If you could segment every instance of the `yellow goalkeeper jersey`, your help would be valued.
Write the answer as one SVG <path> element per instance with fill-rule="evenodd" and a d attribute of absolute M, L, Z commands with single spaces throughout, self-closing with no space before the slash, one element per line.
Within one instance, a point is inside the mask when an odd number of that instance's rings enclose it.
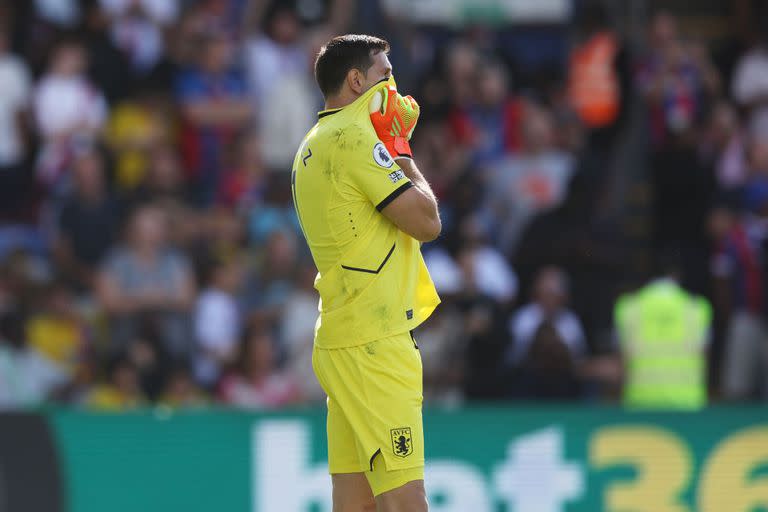
<path fill-rule="evenodd" d="M 427 319 L 440 301 L 421 254 L 419 242 L 400 230 L 379 212 L 412 185 L 378 139 L 369 117 L 368 106 L 371 96 L 386 83 L 372 88 L 354 102 L 342 108 L 322 111 L 316 124 L 305 137 L 295 157 L 292 170 L 293 202 L 318 271 L 314 286 L 320 294 L 319 315 L 315 331 L 315 344 L 321 348 L 351 347 L 411 330 Z"/>

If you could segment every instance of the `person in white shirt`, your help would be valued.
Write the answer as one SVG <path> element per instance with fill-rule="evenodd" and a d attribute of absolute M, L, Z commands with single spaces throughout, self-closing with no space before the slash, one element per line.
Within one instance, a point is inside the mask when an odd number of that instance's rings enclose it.
<path fill-rule="evenodd" d="M 87 64 L 84 49 L 77 41 L 65 41 L 54 49 L 48 70 L 37 85 L 34 94 L 34 114 L 37 128 L 43 139 L 43 146 L 38 157 L 38 176 L 46 185 L 55 185 L 64 173 L 78 144 L 91 144 L 102 128 L 107 118 L 107 105 L 102 92 L 89 82 L 85 74 Z"/>
<path fill-rule="evenodd" d="M 522 307 L 512 316 L 509 325 L 513 341 L 506 355 L 507 363 L 511 366 L 518 366 L 523 362 L 528 354 L 529 349 L 540 326 L 546 322 L 551 324 L 569 351 L 574 361 L 578 361 L 587 355 L 587 345 L 581 322 L 575 314 L 567 306 L 569 293 L 567 276 L 563 270 L 557 267 L 545 267 L 538 272 L 533 288 L 533 301 Z"/>
<path fill-rule="evenodd" d="M 194 310 L 194 330 L 196 342 L 196 353 L 194 361 L 194 374 L 197 381 L 208 388 L 215 385 L 225 367 L 233 362 L 241 334 L 242 320 L 237 301 L 236 293 L 242 281 L 242 271 L 237 261 L 228 261 L 215 264 L 211 270 L 208 284 L 198 298 Z"/>

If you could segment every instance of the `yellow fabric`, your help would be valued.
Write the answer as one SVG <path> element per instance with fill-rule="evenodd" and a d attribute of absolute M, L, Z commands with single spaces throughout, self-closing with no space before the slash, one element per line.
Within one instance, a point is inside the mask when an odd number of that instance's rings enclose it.
<path fill-rule="evenodd" d="M 410 482 L 420 480 L 424 480 L 424 474 L 425 470 L 423 466 L 401 470 L 387 471 L 382 458 L 378 456 L 374 458 L 373 471 L 366 472 L 365 475 L 374 496 L 378 496 L 384 493 L 398 488 Z"/>
<path fill-rule="evenodd" d="M 295 157 L 292 177 L 294 201 L 300 222 L 318 270 L 315 286 L 320 294 L 320 315 L 316 327 L 315 344 L 323 348 L 348 347 L 412 330 L 427 318 L 440 302 L 422 257 L 419 242 L 401 231 L 379 212 L 389 200 L 412 185 L 378 139 L 369 118 L 368 106 L 371 95 L 389 84 L 381 82 L 345 108 L 321 112 L 319 121 L 307 134 Z"/>
<path fill-rule="evenodd" d="M 31 318 L 27 324 L 26 329 L 28 344 L 54 362 L 67 372 L 72 373 L 79 362 L 83 348 L 83 340 L 81 331 L 76 322 L 44 314 L 39 314 Z"/>
<path fill-rule="evenodd" d="M 415 342 L 409 332 L 352 347 L 339 349 L 323 349 L 316 346 L 313 351 L 313 368 L 321 385 L 328 395 L 327 431 L 328 435 L 329 469 L 331 474 L 365 472 L 375 491 L 384 492 L 393 488 L 388 486 L 404 476 L 388 473 L 424 467 L 424 437 L 422 421 L 422 406 L 423 398 L 421 357 Z M 410 478 L 416 473 L 410 472 L 406 475 Z M 379 459 L 382 464 L 374 464 Z"/>
<path fill-rule="evenodd" d="M 119 411 L 134 408 L 141 406 L 144 402 L 141 398 L 124 394 L 115 387 L 107 385 L 100 385 L 93 389 L 88 395 L 86 400 L 86 404 L 89 408 L 108 411 Z"/>
<path fill-rule="evenodd" d="M 161 131 L 152 115 L 139 105 L 128 103 L 123 103 L 116 108 L 109 120 L 107 136 L 110 143 L 116 150 L 116 182 L 120 188 L 129 189 L 136 187 L 144 177 L 148 165 L 146 152 L 138 148 L 157 138 Z"/>
<path fill-rule="evenodd" d="M 707 393 L 706 382 L 706 365 L 704 349 L 711 321 L 711 308 L 705 299 L 690 295 L 672 282 L 661 281 L 649 285 L 632 295 L 622 297 L 617 304 L 615 314 L 627 368 L 627 376 L 624 388 L 624 400 L 627 406 L 649 408 L 695 409 L 706 406 Z"/>

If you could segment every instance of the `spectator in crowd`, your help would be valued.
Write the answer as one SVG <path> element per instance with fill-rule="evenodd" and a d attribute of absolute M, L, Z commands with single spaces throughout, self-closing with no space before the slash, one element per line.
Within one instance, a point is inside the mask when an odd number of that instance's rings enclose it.
<path fill-rule="evenodd" d="M 56 388 L 66 383 L 66 374 L 44 356 L 39 353 L 33 348 L 26 345 L 24 333 L 24 320 L 21 314 L 15 310 L 7 310 L 0 313 L 0 409 L 28 407 L 39 405 L 51 397 Z"/>
<path fill-rule="evenodd" d="M 707 404 L 706 369 L 706 352 L 709 339 L 711 320 L 711 306 L 705 298 L 687 293 L 678 283 L 680 273 L 676 264 L 667 264 L 667 269 L 656 279 L 632 294 L 622 296 L 617 302 L 615 310 L 615 320 L 625 369 L 624 402 L 627 406 L 637 408 L 697 410 Z"/>
<path fill-rule="evenodd" d="M 100 0 L 100 5 L 103 12 L 111 18 L 111 36 L 114 44 L 126 54 L 137 75 L 147 75 L 159 66 L 165 55 L 165 41 L 163 29 L 172 23 L 177 19 L 179 10 L 179 0 Z"/>
<path fill-rule="evenodd" d="M 240 367 L 222 380 L 221 389 L 221 397 L 224 402 L 237 407 L 262 409 L 274 408 L 298 402 L 301 398 L 298 384 L 289 373 L 279 370 L 276 365 L 275 342 L 268 330 L 262 327 L 252 327 L 247 329 L 241 344 L 241 355 L 237 359 Z"/>
<path fill-rule="evenodd" d="M 197 185 L 197 199 L 202 206 L 211 205 L 219 186 L 221 166 L 225 164 L 226 147 L 234 141 L 236 136 L 253 118 L 246 95 L 246 85 L 239 73 L 233 69 L 233 47 L 228 37 L 219 32 L 207 36 L 202 45 L 198 61 L 193 68 L 185 70 L 177 78 L 176 93 L 181 104 L 183 123 L 181 135 L 184 164 L 192 173 Z"/>
<path fill-rule="evenodd" d="M 522 100 L 508 96 L 509 80 L 505 69 L 499 62 L 488 60 L 480 63 L 472 79 L 476 83 L 471 102 L 462 108 L 458 107 L 453 110 L 450 120 L 454 135 L 458 142 L 471 148 L 471 162 L 476 165 L 490 164 L 508 154 L 519 150 L 521 145 L 521 127 L 525 112 L 525 104 Z"/>
<path fill-rule="evenodd" d="M 126 357 L 116 357 L 109 365 L 107 372 L 107 379 L 87 391 L 83 399 L 83 405 L 89 409 L 120 412 L 136 408 L 148 403 L 141 390 L 138 371 L 133 363 Z"/>
<path fill-rule="evenodd" d="M 295 282 L 295 286 L 287 295 L 282 310 L 279 330 L 281 343 L 286 353 L 286 370 L 291 373 L 301 389 L 301 395 L 308 400 L 319 401 L 325 398 L 325 394 L 314 375 L 312 364 L 312 354 L 314 343 L 315 319 L 318 301 L 318 295 L 314 288 L 314 283 L 317 272 L 313 264 L 304 263 L 300 267 Z"/>
<path fill-rule="evenodd" d="M 726 101 L 720 101 L 713 107 L 703 139 L 701 150 L 706 163 L 713 166 L 718 187 L 725 192 L 737 191 L 748 179 L 748 168 L 746 156 L 746 148 L 749 137 L 742 128 L 739 117 L 734 106 Z"/>
<path fill-rule="evenodd" d="M 588 355 L 588 348 L 580 320 L 567 306 L 569 294 L 568 278 L 561 268 L 553 267 L 544 267 L 538 273 L 533 285 L 533 301 L 519 309 L 510 320 L 509 326 L 512 342 L 506 355 L 506 363 L 512 367 L 519 367 L 528 357 L 537 332 L 543 324 L 548 322 L 556 332 L 557 337 L 548 336 L 546 342 L 555 340 L 566 347 L 574 362 L 578 362 Z"/>
<path fill-rule="evenodd" d="M 548 319 L 540 324 L 533 333 L 526 355 L 519 363 L 513 375 L 512 384 L 512 397 L 525 400 L 537 400 L 564 401 L 582 398 L 582 384 L 577 375 L 577 360 L 558 330 Z"/>
<path fill-rule="evenodd" d="M 90 348 L 85 325 L 77 310 L 73 295 L 69 287 L 63 282 L 53 282 L 44 289 L 41 299 L 43 305 L 38 312 L 30 315 L 26 322 L 25 331 L 28 346 L 47 358 L 58 370 L 63 375 L 69 380 L 73 381 L 81 374 L 87 372 L 86 364 L 88 359 Z"/>
<path fill-rule="evenodd" d="M 114 108 L 110 116 L 106 137 L 115 159 L 115 180 L 118 187 L 124 190 L 131 190 L 137 187 L 146 176 L 150 162 L 150 153 L 171 143 L 172 130 L 170 124 L 172 117 L 169 104 L 159 91 L 144 89 L 121 102 Z"/>
<path fill-rule="evenodd" d="M 314 94 L 315 86 L 312 75 L 312 60 L 301 38 L 301 25 L 295 10 L 281 2 L 274 2 L 266 14 L 264 22 L 265 30 L 258 30 L 259 18 L 251 20 L 252 26 L 244 44 L 244 61 L 251 92 L 251 101 L 261 126 L 271 127 L 262 133 L 264 161 L 269 169 L 288 171 L 292 163 L 296 148 L 315 121 L 316 104 Z"/>
<path fill-rule="evenodd" d="M 501 250 L 508 255 L 513 254 L 521 232 L 534 214 L 554 208 L 564 200 L 568 181 L 574 171 L 574 161 L 572 156 L 557 149 L 554 145 L 554 129 L 550 113 L 542 109 L 532 109 L 527 113 L 523 126 L 522 142 L 521 152 L 509 156 L 491 167 L 487 182 L 487 213 L 493 225 L 493 231 L 497 234 Z"/>
<path fill-rule="evenodd" d="M 194 370 L 196 381 L 211 389 L 216 384 L 223 371 L 234 362 L 241 333 L 242 318 L 237 299 L 237 293 L 242 284 L 242 270 L 239 261 L 232 259 L 212 263 L 207 273 L 205 286 L 198 298 L 194 310 L 194 329 L 197 346 Z"/>
<path fill-rule="evenodd" d="M 86 78 L 85 73 L 87 65 L 86 55 L 81 44 L 73 40 L 65 40 L 53 50 L 48 69 L 38 84 L 34 93 L 34 109 L 37 128 L 43 140 L 41 150 L 37 159 L 38 178 L 46 185 L 60 187 L 66 171 L 76 148 L 92 144 L 102 129 L 107 117 L 107 107 L 105 99 L 100 90 Z"/>
<path fill-rule="evenodd" d="M 757 32 L 753 46 L 737 62 L 733 78 L 732 91 L 735 101 L 748 112 L 748 130 L 752 135 L 765 136 L 768 132 L 768 37 L 765 32 L 766 8 L 762 6 L 760 16 L 756 18 Z"/>
<path fill-rule="evenodd" d="M 768 180 L 764 178 L 751 186 L 746 193 L 746 211 L 733 220 L 716 249 L 713 264 L 714 278 L 720 283 L 718 301 L 727 315 L 728 325 L 725 337 L 721 383 L 723 397 L 730 400 L 768 399 L 768 333 L 764 318 L 766 307 L 766 272 L 764 260 L 767 239 L 763 226 L 768 215 Z"/>
<path fill-rule="evenodd" d="M 79 290 L 85 291 L 93 288 L 96 270 L 116 240 L 116 236 L 121 227 L 122 211 L 120 204 L 110 193 L 106 180 L 103 157 L 93 148 L 88 148 L 79 152 L 74 158 L 72 167 L 73 181 L 73 190 L 64 197 L 58 221 L 54 250 L 55 261 L 62 276 Z"/>
<path fill-rule="evenodd" d="M 650 117 L 651 141 L 655 147 L 662 147 L 668 140 L 669 136 L 689 131 L 698 122 L 705 111 L 707 103 L 720 89 L 719 77 L 705 50 L 699 46 L 683 41 L 678 31 L 677 21 L 669 12 L 659 11 L 652 18 L 649 29 L 650 50 L 640 64 L 637 79 L 639 89 L 647 103 Z"/>
<path fill-rule="evenodd" d="M 136 334 L 141 324 L 151 318 L 159 324 L 159 335 L 164 350 L 175 359 L 187 359 L 192 346 L 188 332 L 188 313 L 194 299 L 195 287 L 189 262 L 186 257 L 169 246 L 166 219 L 161 210 L 153 205 L 139 207 L 133 214 L 129 223 L 125 243 L 117 247 L 105 261 L 99 273 L 96 286 L 99 302 L 110 317 L 112 333 L 113 350 L 122 351 Z"/>
<path fill-rule="evenodd" d="M 246 214 L 263 203 L 267 181 L 266 170 L 262 161 L 261 148 L 262 144 L 256 132 L 249 131 L 243 133 L 238 141 L 235 151 L 234 165 L 228 170 L 222 180 L 218 195 L 218 204 L 242 214 Z"/>
<path fill-rule="evenodd" d="M 198 408 L 207 406 L 210 401 L 209 397 L 199 388 L 194 379 L 191 371 L 183 365 L 170 371 L 164 390 L 158 401 L 160 405 L 176 409 L 181 408 Z"/>
<path fill-rule="evenodd" d="M 19 209 L 24 209 L 30 198 L 30 188 L 29 169 L 25 166 L 28 153 L 28 134 L 27 129 L 30 97 L 32 84 L 28 67 L 24 61 L 11 53 L 8 34 L 0 28 L 0 215 L 9 218 L 16 217 Z"/>

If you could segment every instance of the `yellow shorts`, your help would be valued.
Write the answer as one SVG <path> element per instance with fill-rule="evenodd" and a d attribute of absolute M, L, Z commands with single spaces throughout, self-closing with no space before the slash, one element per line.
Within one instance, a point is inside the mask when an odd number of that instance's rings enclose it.
<path fill-rule="evenodd" d="M 327 425 L 329 469 L 331 474 L 364 472 L 375 496 L 424 477 L 424 440 L 422 418 L 423 391 L 421 358 L 418 347 L 411 334 L 407 332 L 358 346 L 336 349 L 323 349 L 315 347 L 313 351 L 313 369 L 328 397 Z"/>

